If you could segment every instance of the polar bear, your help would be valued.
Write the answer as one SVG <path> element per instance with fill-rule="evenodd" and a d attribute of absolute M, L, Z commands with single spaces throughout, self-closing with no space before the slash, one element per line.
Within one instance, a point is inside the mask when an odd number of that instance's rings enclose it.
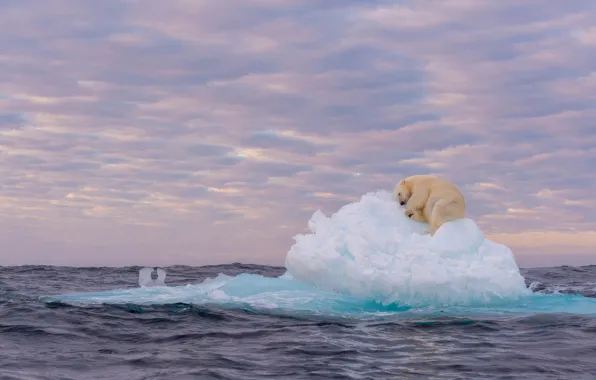
<path fill-rule="evenodd" d="M 463 195 L 456 185 L 446 180 L 430 175 L 414 175 L 405 178 L 398 183 L 394 189 L 394 198 L 402 205 L 407 205 L 404 214 L 416 221 L 429 223 L 429 229 L 426 234 L 434 235 L 440 226 L 446 222 L 466 217 L 466 203 Z"/>

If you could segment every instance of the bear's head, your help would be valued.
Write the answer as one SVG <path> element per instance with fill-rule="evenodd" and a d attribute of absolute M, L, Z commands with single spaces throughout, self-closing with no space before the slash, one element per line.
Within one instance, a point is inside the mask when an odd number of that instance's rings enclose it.
<path fill-rule="evenodd" d="M 411 196 L 411 190 L 408 182 L 404 179 L 403 179 L 395 186 L 394 191 L 394 199 L 402 205 L 405 205 Z"/>

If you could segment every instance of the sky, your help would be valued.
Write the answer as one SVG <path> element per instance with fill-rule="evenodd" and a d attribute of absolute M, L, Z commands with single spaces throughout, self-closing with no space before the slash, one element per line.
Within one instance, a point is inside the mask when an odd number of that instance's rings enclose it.
<path fill-rule="evenodd" d="M 468 212 L 489 239 L 510 246 L 520 266 L 596 264 L 596 124 L 596 3 L 592 0 L 520 0 L 515 2 L 486 0 L 421 0 L 417 1 L 353 0 L 101 0 L 0 0 L 0 265 L 38 264 L 80 266 L 162 265 L 205 265 L 236 262 L 282 265 L 295 235 L 305 232 L 309 218 L 318 209 L 329 215 L 369 191 L 390 190 L 402 177 L 413 174 L 435 174 L 458 184 L 467 199 Z"/>

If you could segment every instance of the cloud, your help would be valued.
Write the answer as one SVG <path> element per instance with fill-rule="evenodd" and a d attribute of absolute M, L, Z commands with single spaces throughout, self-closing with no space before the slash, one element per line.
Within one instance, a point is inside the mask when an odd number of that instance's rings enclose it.
<path fill-rule="evenodd" d="M 6 112 L 8 113 L 0 113 L 0 129 L 20 129 L 26 122 L 24 117 L 17 113 L 12 113 Z"/>
<path fill-rule="evenodd" d="M 440 175 L 456 182 L 468 197 L 470 214 L 490 237 L 495 235 L 537 265 L 543 252 L 553 246 L 559 257 L 588 248 L 572 244 L 575 234 L 588 234 L 596 228 L 593 169 L 596 163 L 594 26 L 596 14 L 592 0 L 555 1 L 525 0 L 514 4 L 484 0 L 426 1 L 289 1 L 265 0 L 216 2 L 108 0 L 100 3 L 59 0 L 50 5 L 29 1 L 5 1 L 0 4 L 0 26 L 11 33 L 0 33 L 0 217 L 10 249 L 0 257 L 2 263 L 58 263 L 70 265 L 111 265 L 163 263 L 204 264 L 237 261 L 281 264 L 295 234 L 303 231 L 312 212 L 319 209 L 329 214 L 366 192 L 391 188 L 403 176 L 422 172 Z M 524 242 L 538 233 L 551 234 L 549 246 L 529 246 Z"/>

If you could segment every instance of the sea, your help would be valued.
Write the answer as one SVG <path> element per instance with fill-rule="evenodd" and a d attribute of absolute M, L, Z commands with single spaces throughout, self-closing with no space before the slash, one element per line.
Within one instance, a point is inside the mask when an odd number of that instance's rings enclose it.
<path fill-rule="evenodd" d="M 286 273 L 284 267 L 237 264 L 197 267 L 185 266 L 165 267 L 165 286 L 142 288 L 138 285 L 141 267 L 107 268 L 80 268 L 49 266 L 0 267 L 0 379 L 96 380 L 201 379 L 574 379 L 596 379 L 596 266 L 520 269 L 526 283 L 537 296 L 557 298 L 557 308 L 533 308 L 527 312 L 498 312 L 488 307 L 481 314 L 476 311 L 451 313 L 448 308 L 417 314 L 409 310 L 379 305 L 362 304 L 361 312 L 343 312 L 337 308 L 326 309 L 320 298 L 314 304 L 302 299 L 298 304 L 312 307 L 293 308 L 282 302 L 290 297 L 287 291 L 281 295 L 264 285 Z M 236 290 L 240 293 L 247 284 L 261 288 L 242 298 L 231 299 L 217 292 L 221 284 L 217 279 L 245 278 L 250 280 Z M 194 294 L 204 292 L 209 288 L 210 301 Z"/>

